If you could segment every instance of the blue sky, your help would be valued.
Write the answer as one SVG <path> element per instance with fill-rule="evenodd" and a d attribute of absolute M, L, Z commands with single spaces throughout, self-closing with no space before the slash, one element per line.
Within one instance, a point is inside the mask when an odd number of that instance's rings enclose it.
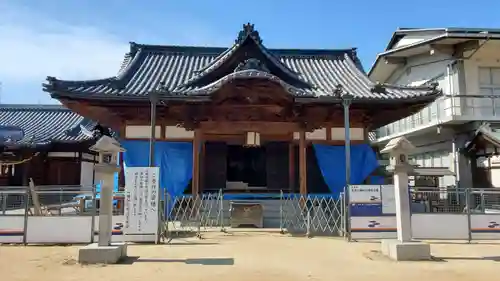
<path fill-rule="evenodd" d="M 479 27 L 500 28 L 500 0 L 452 1 L 421 0 L 417 1 L 399 1 L 395 0 L 377 1 L 362 0 L 354 1 L 319 0 L 298 1 L 272 0 L 233 1 L 215 0 L 65 0 L 0 0 L 0 81 L 2 85 L 0 103 L 54 103 L 47 94 L 41 91 L 41 84 L 48 75 L 64 79 L 88 79 L 112 76 L 117 72 L 121 60 L 128 47 L 128 41 L 157 44 L 205 45 L 230 46 L 244 22 L 254 23 L 266 46 L 272 48 L 337 48 L 356 47 L 365 69 L 369 69 L 378 52 L 382 52 L 393 32 L 399 27 Z"/>

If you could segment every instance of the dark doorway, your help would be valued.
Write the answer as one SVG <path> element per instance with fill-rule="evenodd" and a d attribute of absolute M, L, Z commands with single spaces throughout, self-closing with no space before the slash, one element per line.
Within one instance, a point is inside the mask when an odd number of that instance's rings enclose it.
<path fill-rule="evenodd" d="M 266 151 L 265 147 L 246 147 L 239 145 L 228 145 L 227 158 L 227 181 L 232 182 L 245 182 L 251 187 L 267 187 L 266 156 Z"/>

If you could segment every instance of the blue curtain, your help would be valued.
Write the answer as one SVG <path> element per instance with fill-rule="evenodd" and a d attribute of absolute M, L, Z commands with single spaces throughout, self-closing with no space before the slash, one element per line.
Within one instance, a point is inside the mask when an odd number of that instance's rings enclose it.
<path fill-rule="evenodd" d="M 318 164 L 324 179 L 332 194 L 337 195 L 341 192 L 346 184 L 345 170 L 346 166 L 345 157 L 345 147 L 319 144 L 315 144 L 313 145 Z M 351 145 L 351 184 L 361 184 L 379 165 L 375 153 L 368 144 L 360 144 L 358 145 Z"/>
<path fill-rule="evenodd" d="M 160 188 L 165 188 L 170 195 L 174 197 L 182 195 L 189 183 L 192 177 L 192 168 L 193 162 L 192 151 L 193 151 L 191 142 L 157 142 L 155 144 L 154 166 L 160 167 Z M 124 140 L 120 142 L 127 151 L 123 153 L 126 167 L 147 167 L 149 164 L 149 141 L 144 140 Z"/>

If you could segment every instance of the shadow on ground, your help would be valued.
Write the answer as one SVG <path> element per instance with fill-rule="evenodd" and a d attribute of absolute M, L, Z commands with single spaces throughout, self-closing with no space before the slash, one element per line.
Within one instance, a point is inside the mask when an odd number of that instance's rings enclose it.
<path fill-rule="evenodd" d="M 152 258 L 141 258 L 137 256 L 129 256 L 122 260 L 119 264 L 126 265 L 130 265 L 136 263 L 182 263 L 192 265 L 234 265 L 234 258 L 205 258 L 183 259 L 174 259 Z"/>
<path fill-rule="evenodd" d="M 488 256 L 484 257 L 435 257 L 435 258 L 443 261 L 452 260 L 460 260 L 479 261 L 483 260 L 484 261 L 491 261 L 500 262 L 500 256 Z"/>

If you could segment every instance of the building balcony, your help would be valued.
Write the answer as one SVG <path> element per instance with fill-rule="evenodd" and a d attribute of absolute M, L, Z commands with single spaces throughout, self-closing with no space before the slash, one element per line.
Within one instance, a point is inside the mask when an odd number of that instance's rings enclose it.
<path fill-rule="evenodd" d="M 396 137 L 414 133 L 434 126 L 453 123 L 457 124 L 475 121 L 500 121 L 500 96 L 468 95 L 456 95 L 452 96 L 444 96 L 414 115 L 404 118 L 375 130 L 375 142 L 383 142 Z"/>

